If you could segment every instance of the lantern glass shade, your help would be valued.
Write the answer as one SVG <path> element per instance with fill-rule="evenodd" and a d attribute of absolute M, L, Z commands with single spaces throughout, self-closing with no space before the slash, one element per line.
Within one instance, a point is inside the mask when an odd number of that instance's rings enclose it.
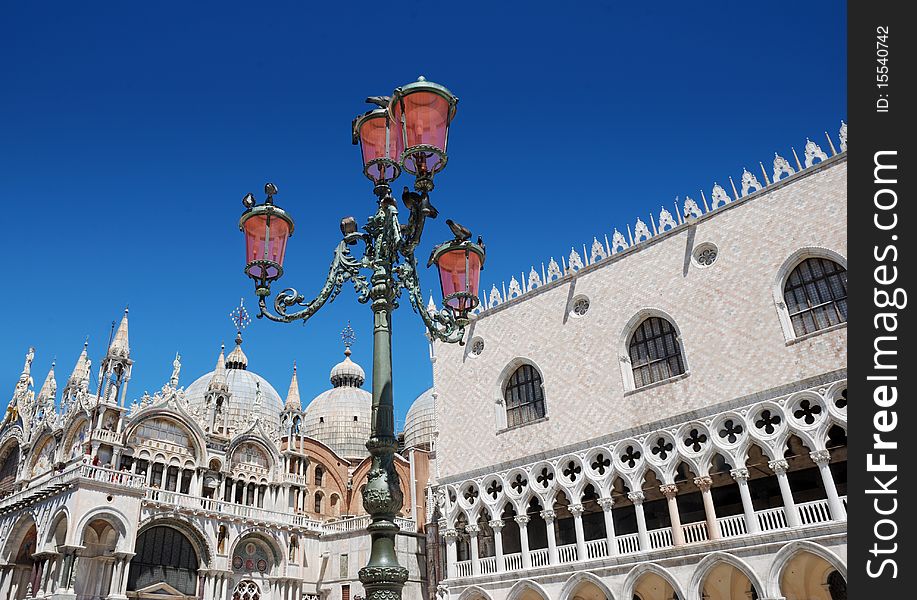
<path fill-rule="evenodd" d="M 365 175 L 377 184 L 387 183 L 397 178 L 400 173 L 400 167 L 398 163 L 403 147 L 403 138 L 397 130 L 392 131 L 388 114 L 384 109 L 380 109 L 358 118 L 355 124 L 356 134 L 360 142 Z"/>
<path fill-rule="evenodd" d="M 281 275 L 287 241 L 291 233 L 291 223 L 286 219 L 270 212 L 250 215 L 242 224 L 246 243 L 246 272 L 254 279 L 264 281 L 271 281 L 276 279 Z"/>
<path fill-rule="evenodd" d="M 480 275 L 482 267 L 482 257 L 475 249 L 460 246 L 440 253 L 436 260 L 440 276 L 444 304 L 458 314 L 463 315 L 477 306 Z"/>
<path fill-rule="evenodd" d="M 449 127 L 455 111 L 455 99 L 444 89 L 435 91 L 420 84 L 410 84 L 393 102 L 392 111 L 393 121 L 400 126 L 405 150 L 402 155 L 403 168 L 410 173 L 417 175 L 431 174 L 439 171 L 445 166 Z"/>

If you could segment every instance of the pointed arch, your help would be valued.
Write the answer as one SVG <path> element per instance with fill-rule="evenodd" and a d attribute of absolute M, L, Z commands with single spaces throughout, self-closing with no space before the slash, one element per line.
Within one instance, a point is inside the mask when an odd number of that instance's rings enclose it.
<path fill-rule="evenodd" d="M 674 576 L 663 567 L 654 563 L 642 563 L 637 565 L 630 571 L 625 579 L 623 587 L 623 598 L 633 598 L 639 580 L 645 575 L 653 574 L 658 576 L 668 583 L 675 591 L 678 598 L 684 598 L 686 597 L 681 585 Z"/>
<path fill-rule="evenodd" d="M 574 574 L 566 581 L 561 589 L 558 600 L 572 600 L 577 589 L 581 584 L 586 583 L 591 584 L 598 588 L 605 596 L 607 600 L 615 600 L 615 597 L 610 588 L 597 576 L 589 572 L 582 571 Z"/>
<path fill-rule="evenodd" d="M 810 553 L 824 560 L 840 573 L 844 580 L 848 581 L 847 565 L 837 554 L 825 547 L 813 542 L 802 540 L 796 540 L 787 544 L 776 553 L 766 580 L 765 597 L 781 597 L 781 579 L 784 569 L 791 560 L 801 553 Z"/>
<path fill-rule="evenodd" d="M 765 588 L 758 575 L 748 563 L 740 558 L 726 552 L 714 552 L 705 556 L 696 566 L 689 583 L 687 600 L 702 600 L 703 585 L 707 577 L 714 567 L 724 563 L 732 566 L 744 574 L 749 580 L 759 596 L 764 595 Z"/>
<path fill-rule="evenodd" d="M 530 591 L 540 596 L 544 600 L 549 600 L 548 594 L 540 584 L 530 579 L 523 579 L 516 582 L 507 594 L 506 600 L 521 600 L 526 591 Z"/>
<path fill-rule="evenodd" d="M 466 587 L 460 594 L 457 600 L 492 600 L 491 595 L 484 589 L 478 586 L 472 585 L 473 586 Z"/>

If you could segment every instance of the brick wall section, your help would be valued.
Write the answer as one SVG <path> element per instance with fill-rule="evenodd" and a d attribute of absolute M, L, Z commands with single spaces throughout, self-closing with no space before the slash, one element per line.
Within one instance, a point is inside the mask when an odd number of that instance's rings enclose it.
<path fill-rule="evenodd" d="M 436 344 L 433 382 L 437 391 L 438 451 L 442 479 L 452 479 L 463 473 L 606 435 L 847 367 L 847 332 L 844 326 L 787 344 L 773 298 L 779 269 L 792 254 L 805 247 L 822 247 L 847 257 L 847 173 L 846 154 L 797 174 L 793 181 L 767 188 L 764 192 L 720 210 L 692 226 L 665 233 L 623 256 L 614 257 L 557 285 L 536 291 L 479 316 L 467 338 L 482 337 L 486 347 L 480 356 L 470 356 L 470 346 Z M 671 315 L 680 330 L 689 376 L 644 390 L 627 392 L 621 362 L 629 322 L 643 309 L 657 309 Z M 518 358 L 533 362 L 543 374 L 547 409 L 546 420 L 498 432 L 497 404 L 505 369 Z M 715 264 L 701 269 L 689 260 L 692 247 L 711 241 L 720 249 Z M 590 308 L 584 317 L 569 316 L 571 300 L 582 293 L 590 298 Z"/>

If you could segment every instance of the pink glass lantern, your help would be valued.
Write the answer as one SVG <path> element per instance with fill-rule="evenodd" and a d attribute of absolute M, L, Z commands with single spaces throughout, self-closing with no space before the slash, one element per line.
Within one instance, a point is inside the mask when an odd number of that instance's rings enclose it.
<path fill-rule="evenodd" d="M 457 99 L 446 87 L 427 81 L 421 76 L 418 81 L 396 89 L 389 106 L 389 110 L 393 123 L 401 129 L 401 136 L 404 149 L 401 155 L 401 161 L 403 169 L 421 179 L 432 180 L 432 175 L 445 167 L 447 160 L 447 148 L 449 127 L 456 111 Z"/>
<path fill-rule="evenodd" d="M 261 295 L 268 295 L 270 283 L 279 278 L 283 272 L 283 264 L 287 240 L 293 233 L 293 221 L 283 210 L 271 204 L 262 204 L 252 208 L 244 214 L 240 220 L 240 229 L 244 233 L 246 245 L 246 274 L 256 282 L 256 294 Z"/>
<path fill-rule="evenodd" d="M 468 241 L 453 240 L 435 248 L 429 262 L 436 263 L 439 272 L 444 305 L 455 313 L 457 317 L 464 319 L 479 303 L 478 296 L 480 277 L 486 255 L 482 247 Z"/>
<path fill-rule="evenodd" d="M 379 108 L 358 116 L 353 123 L 353 144 L 360 143 L 365 175 L 377 185 L 385 184 L 397 179 L 401 171 L 399 164 L 400 157 L 403 147 L 403 139 L 397 130 L 393 131 L 390 126 L 391 120 L 387 110 Z"/>

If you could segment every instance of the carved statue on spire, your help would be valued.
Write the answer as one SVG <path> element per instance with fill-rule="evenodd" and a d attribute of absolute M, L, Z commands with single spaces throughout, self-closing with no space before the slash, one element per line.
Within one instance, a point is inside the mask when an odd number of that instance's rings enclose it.
<path fill-rule="evenodd" d="M 181 357 L 179 353 L 176 353 L 176 357 L 172 364 L 173 364 L 173 370 L 169 382 L 170 387 L 177 388 L 179 380 L 179 376 L 181 368 Z"/>

